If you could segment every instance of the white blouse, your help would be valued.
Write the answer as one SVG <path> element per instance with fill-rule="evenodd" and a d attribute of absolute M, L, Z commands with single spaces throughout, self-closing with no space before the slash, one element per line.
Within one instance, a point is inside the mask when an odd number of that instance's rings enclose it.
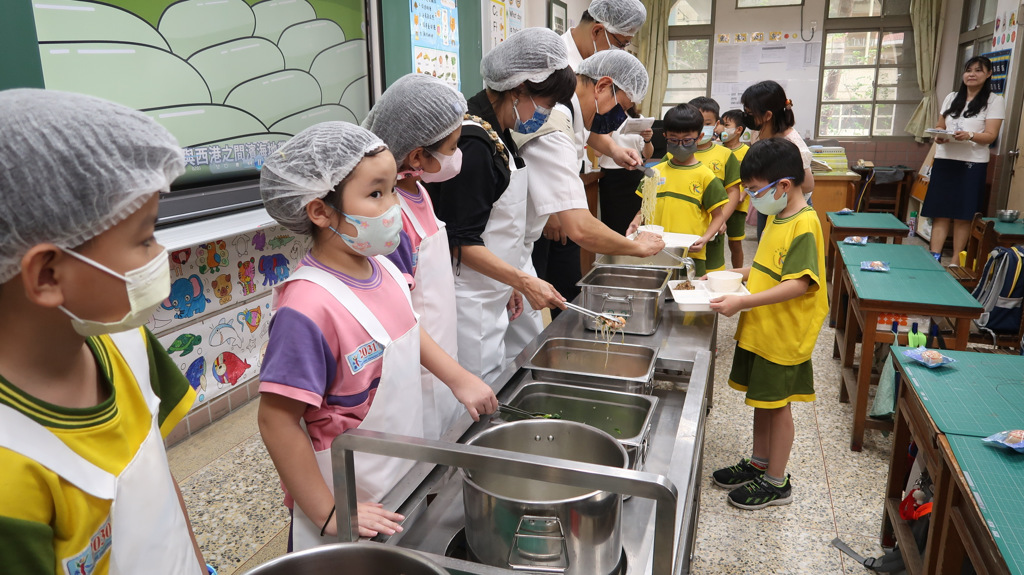
<path fill-rule="evenodd" d="M 1005 102 L 1003 96 L 996 94 L 990 94 L 986 108 L 982 109 L 977 115 L 969 118 L 946 116 L 945 121 L 947 130 L 972 132 L 979 133 L 985 130 L 987 119 L 1005 119 Z M 990 156 L 988 145 L 979 144 L 968 140 L 960 141 L 952 140 L 946 143 L 936 145 L 935 158 L 948 159 L 974 163 L 988 163 Z M 957 93 L 952 91 L 944 100 L 940 109 L 940 114 L 949 108 Z"/>

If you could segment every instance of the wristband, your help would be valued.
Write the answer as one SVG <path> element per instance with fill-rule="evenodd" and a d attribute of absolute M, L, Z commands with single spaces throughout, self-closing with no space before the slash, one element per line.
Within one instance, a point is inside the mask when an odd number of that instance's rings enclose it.
<path fill-rule="evenodd" d="M 642 141 L 646 144 L 650 144 L 651 142 L 651 140 L 644 140 Z"/>
<path fill-rule="evenodd" d="M 322 538 L 325 534 L 327 525 L 328 525 L 336 510 L 336 506 L 332 506 L 332 509 L 329 514 L 320 532 L 320 535 Z"/>

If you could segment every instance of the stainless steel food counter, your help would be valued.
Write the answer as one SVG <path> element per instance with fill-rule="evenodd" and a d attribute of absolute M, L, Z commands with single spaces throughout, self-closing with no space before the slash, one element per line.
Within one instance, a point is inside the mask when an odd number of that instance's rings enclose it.
<path fill-rule="evenodd" d="M 495 450 L 461 444 L 494 424 L 486 417 L 476 424 L 466 415 L 444 435 L 447 441 L 431 441 L 355 430 L 338 437 L 332 449 L 338 508 L 339 540 L 350 541 L 357 528 L 354 522 L 355 498 L 352 451 L 404 457 L 420 461 L 384 500 L 384 505 L 406 515 L 403 532 L 378 541 L 422 552 L 453 574 L 475 575 L 552 572 L 544 569 L 515 571 L 476 563 L 467 555 L 464 537 L 463 479 L 456 467 L 497 471 L 511 475 L 632 495 L 622 506 L 622 541 L 624 564 L 618 575 L 663 575 L 688 573 L 699 508 L 704 419 L 709 408 L 718 316 L 712 313 L 679 312 L 671 301 L 661 307 L 661 322 L 655 334 L 648 336 L 625 336 L 625 343 L 658 348 L 654 378 L 659 383 L 653 393 L 659 398 L 651 422 L 644 471 L 624 470 L 564 460 Z M 527 367 L 535 352 L 550 338 L 595 339 L 596 333 L 585 329 L 581 315 L 569 311 L 561 313 L 493 384 L 500 401 L 507 402 L 521 388 L 544 378 Z"/>

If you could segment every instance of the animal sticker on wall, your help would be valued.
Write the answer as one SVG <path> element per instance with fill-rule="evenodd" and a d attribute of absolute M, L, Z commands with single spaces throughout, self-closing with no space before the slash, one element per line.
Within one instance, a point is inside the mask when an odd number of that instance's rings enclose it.
<path fill-rule="evenodd" d="M 214 279 L 211 283 L 211 287 L 216 297 L 220 298 L 218 302 L 222 305 L 229 303 L 232 299 L 231 293 L 233 288 L 231 278 L 231 276 L 227 274 L 222 274 Z"/>
<path fill-rule="evenodd" d="M 262 308 L 258 306 L 253 308 L 243 310 L 237 314 L 237 320 L 241 326 L 247 327 L 250 333 L 254 333 L 258 328 L 260 324 L 262 315 Z"/>
<path fill-rule="evenodd" d="M 264 231 L 259 231 L 254 234 L 252 240 L 252 244 L 256 250 L 260 251 L 264 251 L 267 241 L 266 235 Z"/>
<path fill-rule="evenodd" d="M 226 242 L 223 240 L 218 240 L 213 242 L 199 245 L 197 251 L 198 264 L 200 273 L 219 273 L 221 266 L 225 266 L 229 263 Z"/>
<path fill-rule="evenodd" d="M 264 274 L 263 286 L 269 285 L 273 286 L 280 282 L 288 279 L 289 275 L 289 261 L 283 254 L 279 253 L 269 255 L 261 256 L 259 262 L 259 269 L 260 273 Z"/>
<path fill-rule="evenodd" d="M 186 249 L 176 250 L 171 252 L 170 257 L 172 271 L 174 271 L 176 277 L 182 277 L 183 273 L 183 266 L 187 263 L 191 256 L 191 248 L 184 248 Z"/>
<path fill-rule="evenodd" d="M 243 235 L 237 235 L 232 243 L 236 249 L 236 254 L 240 257 L 248 254 L 248 247 L 250 240 L 249 236 Z"/>
<path fill-rule="evenodd" d="M 269 240 L 268 244 L 271 249 L 279 249 L 283 247 L 295 239 L 295 236 L 283 235 L 279 235 Z"/>
<path fill-rule="evenodd" d="M 211 331 L 208 342 L 212 346 L 218 346 L 226 345 L 240 349 L 244 349 L 242 338 L 232 323 L 221 318 L 216 326 Z"/>
<path fill-rule="evenodd" d="M 190 354 L 202 341 L 202 337 L 197 334 L 187 333 L 183 333 L 176 338 L 168 348 L 167 351 L 169 355 L 179 352 L 182 357 Z"/>
<path fill-rule="evenodd" d="M 238 262 L 238 282 L 242 289 L 242 295 L 247 296 L 253 294 L 256 290 L 255 278 L 256 274 L 255 258 L 250 258 L 247 260 Z"/>
<path fill-rule="evenodd" d="M 233 386 L 240 380 L 246 370 L 252 366 L 236 355 L 230 352 L 224 352 L 217 356 L 213 364 L 213 374 L 216 381 L 220 384 L 225 384 Z"/>
<path fill-rule="evenodd" d="M 210 302 L 204 295 L 204 287 L 199 275 L 194 274 L 187 278 L 178 279 L 172 283 L 170 296 L 161 303 L 161 307 L 166 310 L 175 310 L 175 319 L 181 319 L 189 318 L 199 313 L 203 313 L 206 308 L 206 304 Z"/>
<path fill-rule="evenodd" d="M 197 391 L 198 395 L 198 401 L 204 401 L 207 388 L 206 367 L 206 358 L 201 356 L 190 364 L 185 371 L 185 375 L 193 389 Z"/>

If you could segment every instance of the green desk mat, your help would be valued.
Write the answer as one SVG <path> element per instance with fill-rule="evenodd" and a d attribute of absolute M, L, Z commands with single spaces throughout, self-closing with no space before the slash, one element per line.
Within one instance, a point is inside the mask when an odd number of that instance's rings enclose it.
<path fill-rule="evenodd" d="M 940 307 L 976 308 L 980 312 L 983 306 L 946 271 L 931 271 L 893 268 L 888 272 L 861 271 L 859 259 L 854 266 L 850 265 L 847 269 L 851 276 L 853 287 L 859 299 L 897 303 L 930 305 Z M 941 309 L 935 309 L 933 315 L 941 315 Z M 902 313 L 898 308 L 891 311 Z"/>
<path fill-rule="evenodd" d="M 1004 430 L 1024 428 L 1024 357 L 970 352 L 941 351 L 957 362 L 933 369 L 922 365 L 902 354 L 908 347 L 892 346 L 892 353 L 909 379 L 927 411 L 941 432 L 966 436 L 985 437 Z"/>
<path fill-rule="evenodd" d="M 1009 450 L 986 445 L 979 438 L 956 435 L 947 435 L 951 448 L 986 523 L 1008 567 L 1011 574 L 1024 574 L 1024 484 L 1021 480 L 1024 475 L 1024 455 Z"/>
<path fill-rule="evenodd" d="M 877 260 L 888 262 L 892 269 L 904 269 L 928 271 L 945 271 L 945 269 L 923 246 L 915 245 L 869 243 L 865 245 L 847 244 L 840 242 L 838 248 L 846 265 L 859 269 L 861 261 L 873 261 Z"/>
<path fill-rule="evenodd" d="M 998 218 L 983 218 L 987 221 L 995 221 L 994 229 L 997 234 L 1019 236 L 1024 236 L 1024 220 L 1018 220 L 1011 223 L 999 221 Z"/>
<path fill-rule="evenodd" d="M 882 230 L 910 231 L 906 224 L 898 220 L 894 215 L 887 213 L 862 213 L 840 214 L 836 212 L 827 212 L 828 218 L 833 227 L 841 228 L 845 227 L 860 228 L 868 228 Z"/>

